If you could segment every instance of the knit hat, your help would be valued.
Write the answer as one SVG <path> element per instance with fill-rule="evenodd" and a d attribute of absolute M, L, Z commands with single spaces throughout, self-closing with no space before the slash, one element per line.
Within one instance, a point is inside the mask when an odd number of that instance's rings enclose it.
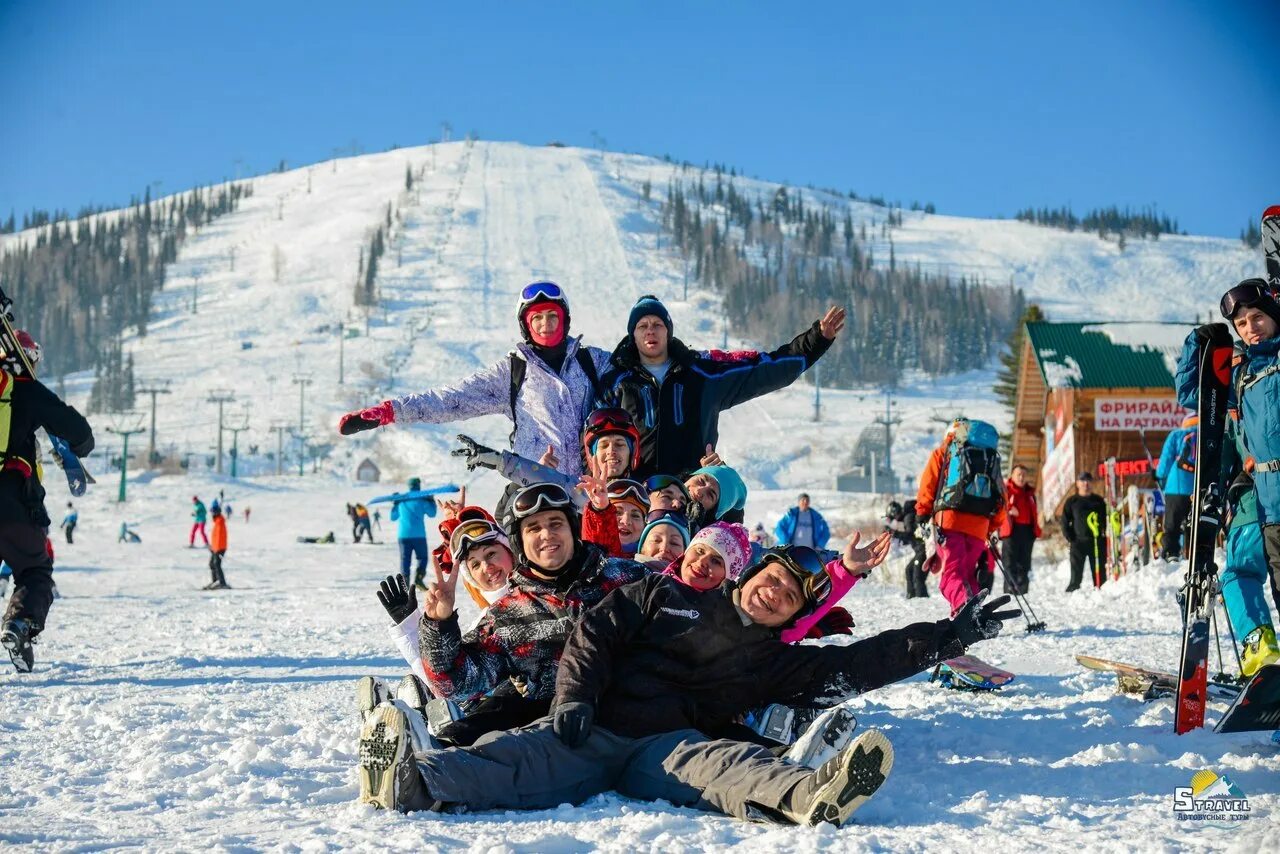
<path fill-rule="evenodd" d="M 751 557 L 751 547 L 749 534 L 745 526 L 736 523 L 714 522 L 699 531 L 688 544 L 690 550 L 693 545 L 701 543 L 715 551 L 723 560 L 726 568 L 726 578 L 733 580 L 737 578 L 747 566 Z"/>
<path fill-rule="evenodd" d="M 703 467 L 694 471 L 691 475 L 705 474 L 715 479 L 719 487 L 720 493 L 715 513 L 716 519 L 720 519 L 731 510 L 744 508 L 747 495 L 747 489 L 739 474 L 732 468 L 724 465 Z"/>
<path fill-rule="evenodd" d="M 649 514 L 655 517 L 645 525 L 636 544 L 637 552 L 641 551 L 650 532 L 662 525 L 669 525 L 679 532 L 686 549 L 690 542 L 690 532 L 688 528 L 687 521 L 679 511 L 659 510 Z"/>
<path fill-rule="evenodd" d="M 648 294 L 641 297 L 634 305 L 629 315 L 627 326 L 627 334 L 633 337 L 636 326 L 641 318 L 652 315 L 661 319 L 667 329 L 669 335 L 673 335 L 673 322 L 667 309 L 655 295 Z"/>

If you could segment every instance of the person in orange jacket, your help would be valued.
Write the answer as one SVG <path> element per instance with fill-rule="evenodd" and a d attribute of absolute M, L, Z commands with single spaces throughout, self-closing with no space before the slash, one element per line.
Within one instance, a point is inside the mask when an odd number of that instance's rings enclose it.
<path fill-rule="evenodd" d="M 980 591 L 979 567 L 993 532 L 997 532 L 1007 519 L 1003 494 L 998 494 L 996 508 L 988 516 L 954 509 L 943 509 L 933 513 L 943 474 L 950 462 L 950 449 L 958 428 L 968 429 L 970 422 L 959 418 L 948 430 L 941 445 L 932 452 L 921 477 L 916 502 L 917 518 L 931 520 L 934 527 L 937 545 L 936 555 L 925 564 L 931 572 L 940 572 L 939 589 L 951 606 L 953 615 L 972 597 Z M 1000 493 L 1003 485 L 997 478 L 993 487 Z"/>
<path fill-rule="evenodd" d="M 1002 560 L 1007 571 L 1003 592 L 1027 594 L 1029 585 L 1029 574 L 1034 543 L 1042 535 L 1034 487 L 1028 482 L 1026 465 L 1015 465 L 1005 485 L 1007 514 L 999 533 L 1002 543 Z M 1017 586 L 1016 590 L 1011 588 L 1010 581 Z"/>
<path fill-rule="evenodd" d="M 210 546 L 211 555 L 209 565 L 211 571 L 212 581 L 202 589 L 209 590 L 229 589 L 222 569 L 222 560 L 227 550 L 227 530 L 226 519 L 220 507 L 215 504 L 211 510 L 212 520 L 212 528 Z"/>

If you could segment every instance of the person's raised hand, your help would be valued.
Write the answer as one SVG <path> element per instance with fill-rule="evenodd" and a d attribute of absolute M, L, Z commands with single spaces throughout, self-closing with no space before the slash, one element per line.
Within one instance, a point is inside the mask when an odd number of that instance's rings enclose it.
<path fill-rule="evenodd" d="M 832 306 L 819 321 L 820 333 L 828 340 L 834 340 L 845 326 L 846 318 L 846 310 L 837 306 Z"/>
<path fill-rule="evenodd" d="M 854 532 L 841 557 L 844 568 L 852 574 L 865 576 L 873 569 L 884 561 L 891 549 L 891 535 L 889 531 L 884 531 L 866 545 L 859 547 L 861 540 L 861 532 Z"/>
<path fill-rule="evenodd" d="M 380 602 L 392 620 L 398 625 L 416 612 L 417 606 L 414 588 L 408 584 L 403 574 L 388 575 L 381 583 L 377 595 Z"/>
<path fill-rule="evenodd" d="M 447 575 L 442 571 L 438 558 L 432 553 L 432 564 L 435 581 L 427 587 L 423 594 L 422 612 L 426 618 L 436 621 L 443 621 L 454 613 L 458 576 L 462 573 L 455 564 L 454 570 Z"/>

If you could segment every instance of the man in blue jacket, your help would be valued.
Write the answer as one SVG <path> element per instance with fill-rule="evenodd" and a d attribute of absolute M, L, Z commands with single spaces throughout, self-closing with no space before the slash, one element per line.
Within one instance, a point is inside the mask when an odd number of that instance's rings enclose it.
<path fill-rule="evenodd" d="M 424 518 L 436 516 L 436 506 L 431 498 L 412 498 L 393 502 L 389 518 L 397 523 L 397 534 L 401 561 L 400 572 L 409 582 L 409 570 L 412 558 L 416 555 L 418 561 L 413 582 L 416 586 L 426 588 L 425 572 L 428 552 Z M 415 477 L 408 480 L 408 491 L 413 492 L 421 490 L 421 480 Z"/>
<path fill-rule="evenodd" d="M 1195 414 L 1186 417 L 1180 428 L 1171 432 L 1165 440 L 1155 476 L 1163 492 L 1165 503 L 1165 512 L 1163 530 L 1163 557 L 1167 560 L 1176 560 L 1182 555 L 1182 530 L 1191 509 L 1191 497 L 1194 487 L 1195 457 L 1198 418 Z"/>
<path fill-rule="evenodd" d="M 819 512 L 810 506 L 810 496 L 802 492 L 798 499 L 798 505 L 792 507 L 780 518 L 775 527 L 775 536 L 778 546 L 805 546 L 818 550 L 825 549 L 830 535 L 829 527 Z"/>

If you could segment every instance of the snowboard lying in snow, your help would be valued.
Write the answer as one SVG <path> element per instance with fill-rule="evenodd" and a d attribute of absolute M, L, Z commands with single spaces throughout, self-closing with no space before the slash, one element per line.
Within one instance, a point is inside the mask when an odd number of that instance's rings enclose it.
<path fill-rule="evenodd" d="M 1280 730 L 1280 662 L 1262 667 L 1250 678 L 1223 717 L 1215 726 L 1214 731 L 1227 733 L 1249 731 Z"/>
<path fill-rule="evenodd" d="M 1140 695 L 1146 701 L 1175 696 L 1179 679 L 1176 674 L 1146 669 L 1138 666 L 1084 655 L 1075 655 L 1077 662 L 1088 669 L 1101 672 L 1114 672 L 1117 676 L 1118 688 L 1121 692 Z M 1211 681 L 1207 684 L 1207 692 L 1210 699 L 1231 702 L 1240 694 L 1240 686 L 1229 682 Z"/>
<path fill-rule="evenodd" d="M 946 687 L 960 690 L 983 691 L 991 691 L 1000 689 L 1013 682 L 1016 675 L 988 664 L 973 656 L 966 655 L 939 663 L 932 674 L 931 681 L 936 681 Z"/>

